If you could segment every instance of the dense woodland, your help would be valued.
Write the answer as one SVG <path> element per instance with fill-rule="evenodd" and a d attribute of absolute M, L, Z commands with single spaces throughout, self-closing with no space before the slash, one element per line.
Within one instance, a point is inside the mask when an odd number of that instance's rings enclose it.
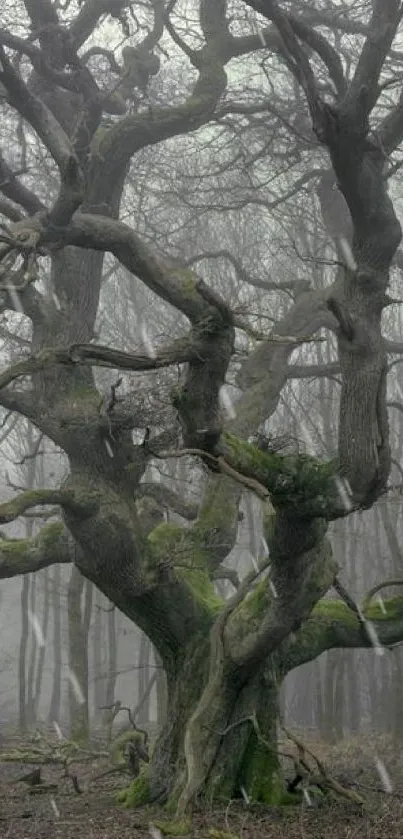
<path fill-rule="evenodd" d="M 116 702 L 129 707 L 136 726 L 151 725 L 153 745 L 121 797 L 126 804 L 166 803 L 182 818 L 200 804 L 238 799 L 277 805 L 291 795 L 276 739 L 292 723 L 332 741 L 370 731 L 402 736 L 403 601 L 401 591 L 403 396 L 401 377 L 401 145 L 403 138 L 402 3 L 397 0 L 311 0 L 169 0 L 5 0 L 0 11 L 0 336 L 1 475 L 0 616 L 2 631 L 0 713 L 4 727 L 17 725 L 24 735 L 40 724 L 55 725 L 81 746 L 122 720 Z"/>

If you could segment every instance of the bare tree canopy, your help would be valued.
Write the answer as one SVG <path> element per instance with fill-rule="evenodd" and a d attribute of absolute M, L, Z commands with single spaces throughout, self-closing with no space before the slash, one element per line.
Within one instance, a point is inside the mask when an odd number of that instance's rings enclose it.
<path fill-rule="evenodd" d="M 387 492 L 393 457 L 388 419 L 387 376 L 403 347 L 385 328 L 385 308 L 402 303 L 390 291 L 402 263 L 400 223 L 394 201 L 400 177 L 403 112 L 401 35 L 403 6 L 400 0 L 331 3 L 293 0 L 143 0 L 18 0 L 3 3 L 0 13 L 0 144 L 0 293 L 3 351 L 0 391 L 5 426 L 15 416 L 31 424 L 65 457 L 66 475 L 60 485 L 25 490 L 0 503 L 0 522 L 6 525 L 32 510 L 57 507 L 63 517 L 24 541 L 4 537 L 0 543 L 0 578 L 70 561 L 148 635 L 160 654 L 168 678 L 169 718 L 147 768 L 147 785 L 132 787 L 132 799 L 171 800 L 185 813 L 199 795 L 231 798 L 243 788 L 255 800 L 278 801 L 278 766 L 271 753 L 262 761 L 260 736 L 275 742 L 278 688 L 287 671 L 331 648 L 395 644 L 403 639 L 403 598 L 385 601 L 385 615 L 372 602 L 363 610 L 339 586 L 337 607 L 322 599 L 334 584 L 338 570 L 327 534 L 329 523 L 369 508 Z M 337 380 L 338 442 L 320 451 L 304 451 L 295 444 L 278 445 L 275 418 L 288 382 L 315 378 Z M 237 578 L 225 562 L 236 542 L 242 498 L 249 492 L 260 500 L 264 525 L 260 555 L 230 598 L 214 581 Z M 183 462 L 199 499 L 150 478 L 150 470 Z M 301 418 L 288 416 L 298 438 Z"/>

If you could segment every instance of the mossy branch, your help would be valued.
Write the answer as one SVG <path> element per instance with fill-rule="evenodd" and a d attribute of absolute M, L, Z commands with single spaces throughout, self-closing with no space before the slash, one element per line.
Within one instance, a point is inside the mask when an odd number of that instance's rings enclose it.
<path fill-rule="evenodd" d="M 304 622 L 299 630 L 284 641 L 280 649 L 280 658 L 285 673 L 316 658 L 325 651 L 336 648 L 367 648 L 374 646 L 387 649 L 403 642 L 403 596 L 383 601 L 382 606 L 378 604 L 370 606 L 365 613 L 365 621 L 371 625 L 372 629 L 371 637 L 356 614 L 345 603 L 334 600 L 323 600 L 316 605 L 308 619 Z"/>
<path fill-rule="evenodd" d="M 71 562 L 71 555 L 68 542 L 68 531 L 61 522 L 53 522 L 43 527 L 37 535 L 31 538 L 23 539 L 0 539 L 0 579 L 10 578 L 21 574 L 32 573 L 56 563 L 66 563 Z"/>
<path fill-rule="evenodd" d="M 210 470 L 227 475 L 246 489 L 251 491 L 264 501 L 278 508 L 293 508 L 299 515 L 309 518 L 323 518 L 329 521 L 345 516 L 358 507 L 349 496 L 347 501 L 348 489 L 340 488 L 343 480 L 338 473 L 338 465 L 335 460 L 322 463 L 312 456 L 301 454 L 282 454 L 277 451 L 262 451 L 255 445 L 244 441 L 232 434 L 223 432 L 213 454 L 201 448 L 190 447 L 179 450 L 161 452 L 155 455 L 160 458 L 174 458 L 190 456 L 200 457 Z"/>
<path fill-rule="evenodd" d="M 38 506 L 45 505 L 60 505 L 62 508 L 67 509 L 84 518 L 94 513 L 97 505 L 95 498 L 89 494 L 83 497 L 72 489 L 57 490 L 49 489 L 35 489 L 23 492 L 14 498 L 0 505 L 0 524 L 5 524 L 15 520 L 28 509 Z"/>
<path fill-rule="evenodd" d="M 386 588 L 399 586 L 403 586 L 403 579 L 392 579 L 380 583 L 371 588 L 366 595 L 363 600 L 362 609 L 365 612 L 369 607 L 373 598 L 377 594 L 382 590 Z"/>

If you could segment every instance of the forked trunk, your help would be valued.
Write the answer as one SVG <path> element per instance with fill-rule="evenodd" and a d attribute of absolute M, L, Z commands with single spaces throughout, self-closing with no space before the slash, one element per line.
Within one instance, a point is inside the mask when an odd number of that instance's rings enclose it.
<path fill-rule="evenodd" d="M 189 650 L 179 673 L 168 679 L 169 691 L 167 719 L 155 746 L 147 773 L 136 780 L 122 798 L 128 806 L 136 806 L 150 801 L 167 802 L 169 808 L 182 814 L 198 801 L 209 803 L 243 797 L 247 800 L 275 803 L 281 801 L 285 789 L 281 776 L 277 753 L 276 730 L 278 713 L 278 695 L 281 679 L 272 659 L 246 676 L 224 664 L 212 687 L 212 668 L 209 664 L 209 639 L 199 639 L 198 648 Z"/>

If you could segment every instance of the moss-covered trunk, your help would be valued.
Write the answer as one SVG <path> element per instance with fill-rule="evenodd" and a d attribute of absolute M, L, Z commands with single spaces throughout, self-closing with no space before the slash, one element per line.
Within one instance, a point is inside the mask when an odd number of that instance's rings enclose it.
<path fill-rule="evenodd" d="M 149 766 L 122 797 L 129 807 L 152 801 L 166 802 L 170 810 L 183 812 L 189 805 L 201 801 L 208 803 L 242 797 L 252 800 L 275 803 L 281 800 L 284 790 L 278 764 L 276 734 L 278 704 L 279 676 L 271 660 L 248 675 L 224 666 L 221 670 L 217 697 L 205 705 L 211 678 L 209 638 L 201 638 L 188 649 L 179 673 L 169 679 L 168 718 L 155 745 Z M 187 795 L 191 773 L 198 779 L 197 790 L 194 796 Z M 194 733 L 195 717 L 197 721 L 198 738 Z"/>

